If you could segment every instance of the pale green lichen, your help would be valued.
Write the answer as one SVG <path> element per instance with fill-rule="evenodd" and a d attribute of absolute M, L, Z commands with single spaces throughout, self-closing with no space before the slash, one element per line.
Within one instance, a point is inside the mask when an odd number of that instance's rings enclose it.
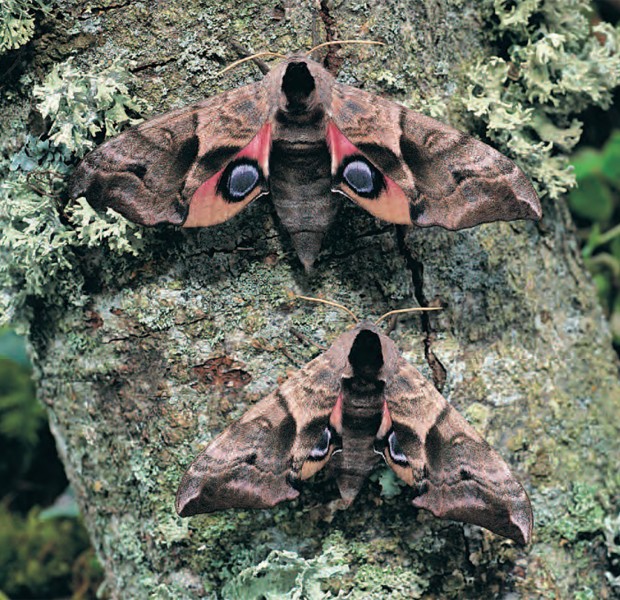
<path fill-rule="evenodd" d="M 51 4 L 49 1 L 41 0 L 3 0 L 0 4 L 0 55 L 10 50 L 18 49 L 32 39 L 35 29 L 35 11 L 47 12 Z"/>
<path fill-rule="evenodd" d="M 591 26 L 589 17 L 590 3 L 586 0 L 572 0 L 563 3 L 532 0 L 515 3 L 502 0 L 487 0 L 487 6 L 492 9 L 499 22 L 489 33 L 492 38 L 511 40 L 505 55 L 488 57 L 471 65 L 468 75 L 470 83 L 463 101 L 467 111 L 485 122 L 487 135 L 500 147 L 513 156 L 536 182 L 541 193 L 556 199 L 575 183 L 566 155 L 579 140 L 582 124 L 572 116 L 593 104 L 606 107 L 611 103 L 611 92 L 620 82 L 619 30 L 604 22 Z"/>
<path fill-rule="evenodd" d="M 96 145 L 95 136 L 103 131 L 107 137 L 114 137 L 125 127 L 139 123 L 141 119 L 131 117 L 147 109 L 146 105 L 129 94 L 128 89 L 129 72 L 127 63 L 117 62 L 106 68 L 85 73 L 74 66 L 73 61 L 69 60 L 54 67 L 42 84 L 34 87 L 33 94 L 37 102 L 36 106 L 42 117 L 52 120 L 47 136 L 56 151 L 67 151 L 76 156 L 81 157 Z"/>
<path fill-rule="evenodd" d="M 342 575 L 348 571 L 343 552 L 333 547 L 329 547 L 323 553 L 312 559 L 305 559 L 294 552 L 273 550 L 265 560 L 255 566 L 243 570 L 226 584 L 222 589 L 222 597 L 232 600 L 303 600 L 316 600 L 334 597 L 331 593 L 324 593 L 321 587 L 323 581 Z"/>
<path fill-rule="evenodd" d="M 45 139 L 26 132 L 22 148 L 10 158 L 0 162 L 2 176 L 0 206 L 0 290 L 0 323 L 9 321 L 26 331 L 33 316 L 33 304 L 42 301 L 49 312 L 73 302 L 78 305 L 83 301 L 82 294 L 83 277 L 76 265 L 75 251 L 79 248 L 107 246 L 113 253 L 137 254 L 141 241 L 141 229 L 111 211 L 101 216 L 82 201 L 62 211 L 60 197 L 66 188 L 66 181 L 75 160 L 94 147 L 97 134 L 116 135 L 123 127 L 139 122 L 133 115 L 145 109 L 143 104 L 129 95 L 127 85 L 129 74 L 125 66 L 119 63 L 98 72 L 81 73 L 70 60 L 53 68 L 42 84 L 34 88 L 37 110 L 52 123 Z"/>

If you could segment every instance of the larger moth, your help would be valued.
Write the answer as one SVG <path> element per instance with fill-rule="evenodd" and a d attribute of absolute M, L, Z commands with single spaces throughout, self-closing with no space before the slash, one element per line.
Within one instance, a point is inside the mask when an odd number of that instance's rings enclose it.
<path fill-rule="evenodd" d="M 530 541 L 533 519 L 530 502 L 524 489 L 501 458 L 419 372 L 401 356 L 395 344 L 370 323 L 362 323 L 338 338 L 329 350 L 309 363 L 270 395 L 261 400 L 218 436 L 194 461 L 183 476 L 176 496 L 176 510 L 183 517 L 229 508 L 265 508 L 298 497 L 301 482 L 325 468 L 336 480 L 344 507 L 352 503 L 367 477 L 381 459 L 411 488 L 413 506 L 431 511 L 435 516 L 477 524 L 524 545 Z"/>
<path fill-rule="evenodd" d="M 308 268 L 316 261 L 324 236 L 334 220 L 342 197 L 348 198 L 378 218 L 395 224 L 436 225 L 455 230 L 497 220 L 536 219 L 542 214 L 539 199 L 524 173 L 510 160 L 486 144 L 437 121 L 378 96 L 337 82 L 321 65 L 300 53 L 281 61 L 262 81 L 217 95 L 195 105 L 161 115 L 123 133 L 90 153 L 77 168 L 71 186 L 71 197 L 85 196 L 96 209 L 110 207 L 132 220 L 147 225 L 170 223 L 187 227 L 211 226 L 228 220 L 257 198 L 270 195 L 280 220 L 289 233 L 301 262 Z"/>

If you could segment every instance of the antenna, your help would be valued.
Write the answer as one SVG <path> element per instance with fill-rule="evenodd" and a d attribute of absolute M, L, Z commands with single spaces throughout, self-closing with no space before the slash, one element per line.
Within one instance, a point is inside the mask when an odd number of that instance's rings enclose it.
<path fill-rule="evenodd" d="M 321 48 L 332 45 L 356 44 L 375 45 L 387 45 L 384 43 L 379 41 L 363 40 L 335 40 L 333 41 L 328 41 L 315 46 L 305 54 L 308 55 Z"/>
<path fill-rule="evenodd" d="M 286 59 L 287 57 L 283 54 L 267 51 L 263 51 L 236 61 L 231 64 L 227 67 L 219 72 L 217 75 L 220 76 L 226 72 L 245 62 L 258 58 L 266 56 L 272 56 L 281 58 Z"/>
<path fill-rule="evenodd" d="M 412 307 L 408 308 L 393 310 L 388 312 L 383 315 L 375 321 L 375 326 L 376 325 L 386 318 L 392 315 L 413 312 L 424 312 L 442 310 L 444 307 Z"/>
<path fill-rule="evenodd" d="M 299 295 L 295 295 L 295 298 L 303 299 L 304 300 L 314 302 L 321 303 L 335 307 L 340 309 L 348 313 L 355 321 L 357 323 L 359 322 L 359 318 L 348 308 L 342 305 L 332 301 L 318 298 L 310 297 Z"/>

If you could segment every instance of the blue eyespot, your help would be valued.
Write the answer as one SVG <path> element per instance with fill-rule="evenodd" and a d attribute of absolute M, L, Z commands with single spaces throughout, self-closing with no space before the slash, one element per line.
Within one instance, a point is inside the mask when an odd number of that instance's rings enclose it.
<path fill-rule="evenodd" d="M 320 460 L 324 458 L 328 453 L 332 436 L 329 427 L 326 427 L 322 433 L 321 437 L 315 446 L 310 452 L 308 458 L 315 460 Z"/>
<path fill-rule="evenodd" d="M 394 462 L 404 464 L 408 464 L 408 460 L 398 442 L 395 434 L 393 430 L 388 438 L 388 444 L 389 452 L 391 457 Z"/>
<path fill-rule="evenodd" d="M 257 184 L 260 178 L 259 172 L 256 166 L 252 164 L 242 163 L 233 167 L 228 177 L 227 186 L 227 190 L 232 200 L 242 200 L 252 191 Z"/>
<path fill-rule="evenodd" d="M 372 194 L 375 190 L 376 184 L 371 167 L 367 162 L 360 160 L 354 160 L 346 165 L 342 173 L 343 178 L 353 191 L 359 194 Z"/>

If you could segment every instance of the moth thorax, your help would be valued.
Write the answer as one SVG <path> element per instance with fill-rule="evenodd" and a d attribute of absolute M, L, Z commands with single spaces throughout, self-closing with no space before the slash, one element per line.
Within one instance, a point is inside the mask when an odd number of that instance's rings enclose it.
<path fill-rule="evenodd" d="M 370 330 L 364 329 L 356 337 L 352 345 L 348 358 L 353 370 L 354 377 L 369 382 L 377 382 L 378 375 L 384 363 L 382 352 L 381 343 L 378 335 Z"/>
<path fill-rule="evenodd" d="M 311 103 L 314 96 L 314 92 L 316 87 L 314 78 L 310 72 L 305 62 L 291 62 L 287 67 L 282 80 L 282 91 L 286 98 L 286 108 L 287 112 L 292 114 L 305 112 Z"/>

